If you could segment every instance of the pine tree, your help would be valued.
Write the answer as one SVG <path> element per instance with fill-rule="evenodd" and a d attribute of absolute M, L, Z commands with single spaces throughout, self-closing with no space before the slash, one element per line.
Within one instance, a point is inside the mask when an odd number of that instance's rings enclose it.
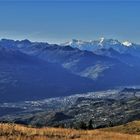
<path fill-rule="evenodd" d="M 85 124 L 82 120 L 80 124 L 80 129 L 82 129 L 86 130 L 87 128 L 86 122 Z"/>
<path fill-rule="evenodd" d="M 93 125 L 92 127 L 93 122 L 91 118 L 88 124 L 88 128 L 89 130 L 93 129 Z"/>

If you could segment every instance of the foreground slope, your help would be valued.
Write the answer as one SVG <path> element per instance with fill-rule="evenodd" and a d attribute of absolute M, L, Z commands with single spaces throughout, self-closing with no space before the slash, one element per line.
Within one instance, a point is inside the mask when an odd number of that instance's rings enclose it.
<path fill-rule="evenodd" d="M 23 126 L 11 124 L 0 124 L 0 139 L 3 140 L 72 140 L 70 139 L 79 140 L 138 140 L 140 139 L 140 135 L 134 135 L 119 133 L 109 131 L 111 132 L 109 132 L 102 130 L 84 130 L 86 131 L 70 129 L 52 128 L 31 128 Z M 140 125 L 138 125 L 137 129 L 139 129 L 140 127 Z M 112 129 L 111 127 L 110 130 Z"/>
<path fill-rule="evenodd" d="M 135 134 L 140 135 L 140 121 L 132 121 L 134 122 L 130 122 L 126 124 L 114 127 L 110 128 L 108 128 L 102 129 L 109 132 L 118 132 L 130 134 Z"/>

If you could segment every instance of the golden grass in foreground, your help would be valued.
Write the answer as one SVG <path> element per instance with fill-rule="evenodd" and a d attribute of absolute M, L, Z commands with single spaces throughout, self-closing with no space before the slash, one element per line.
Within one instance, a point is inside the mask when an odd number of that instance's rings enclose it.
<path fill-rule="evenodd" d="M 126 124 L 114 127 L 110 128 L 106 128 L 102 130 L 107 131 L 110 132 L 108 131 L 114 132 L 118 132 L 130 134 L 135 134 L 140 135 L 140 121 L 132 121 L 134 122 L 130 122 Z"/>
<path fill-rule="evenodd" d="M 85 131 L 79 130 L 70 129 L 54 128 L 31 128 L 19 125 L 11 124 L 0 124 L 0 140 L 70 140 L 74 139 L 75 140 L 140 140 L 140 135 L 135 135 L 125 134 L 113 132 L 107 132 L 103 130 L 94 130 L 88 131 L 90 130 Z"/>

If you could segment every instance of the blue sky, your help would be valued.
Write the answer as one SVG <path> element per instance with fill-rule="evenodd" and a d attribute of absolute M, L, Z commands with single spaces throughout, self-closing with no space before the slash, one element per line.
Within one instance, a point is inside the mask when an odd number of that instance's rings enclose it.
<path fill-rule="evenodd" d="M 0 38 L 23 39 L 27 38 L 34 41 L 46 41 L 52 43 L 58 43 L 67 41 L 73 39 L 93 40 L 101 37 L 118 39 L 122 41 L 127 40 L 134 42 L 140 43 L 140 1 L 130 1 L 125 0 L 121 1 L 113 1 L 101 0 L 97 1 L 93 0 L 86 1 L 86 0 L 52 0 L 53 1 L 45 0 L 4 0 L 0 0 Z"/>

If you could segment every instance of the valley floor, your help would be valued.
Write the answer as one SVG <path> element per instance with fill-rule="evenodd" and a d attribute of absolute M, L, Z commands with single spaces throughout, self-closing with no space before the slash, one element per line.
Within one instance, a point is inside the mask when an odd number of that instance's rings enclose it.
<path fill-rule="evenodd" d="M 53 128 L 33 128 L 20 125 L 12 124 L 0 124 L 0 140 L 73 140 L 71 139 L 76 140 L 140 140 L 140 121 L 136 121 L 134 122 L 128 123 L 128 124 L 116 127 L 104 129 L 92 130 L 77 130 L 71 129 Z"/>

